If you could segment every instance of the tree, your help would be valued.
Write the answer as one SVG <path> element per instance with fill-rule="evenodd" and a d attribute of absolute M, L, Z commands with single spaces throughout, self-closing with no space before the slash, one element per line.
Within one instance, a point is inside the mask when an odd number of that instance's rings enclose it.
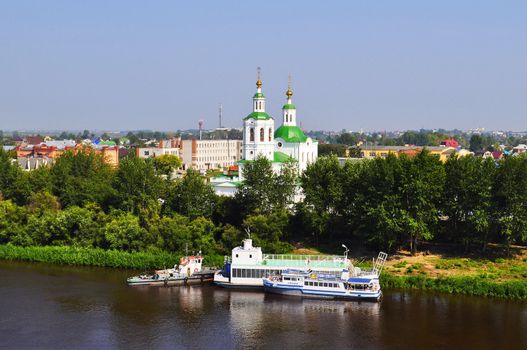
<path fill-rule="evenodd" d="M 114 194 L 112 186 L 112 181 L 115 173 L 112 167 L 105 162 L 101 154 L 97 154 L 89 148 L 85 148 L 74 153 L 73 151 L 67 151 L 58 158 L 51 169 L 51 174 L 50 178 L 52 183 L 53 194 L 57 196 L 63 207 L 74 206 L 82 206 L 88 203 L 97 203 L 104 207 L 107 206 Z"/>
<path fill-rule="evenodd" d="M 122 159 L 116 173 L 113 185 L 117 193 L 117 201 L 116 206 L 127 211 L 138 214 L 143 209 L 158 208 L 162 193 L 163 185 L 162 178 L 157 175 L 151 159 L 145 159 L 132 156 Z"/>
<path fill-rule="evenodd" d="M 355 134 L 349 133 L 342 133 L 336 138 L 337 143 L 344 144 L 350 146 L 354 146 L 357 144 L 358 140 L 357 136 Z"/>
<path fill-rule="evenodd" d="M 445 175 L 443 166 L 438 157 L 429 155 L 427 151 L 423 150 L 415 158 L 410 158 L 403 155 L 399 158 L 402 168 L 402 175 L 400 188 L 401 208 L 399 213 L 404 229 L 408 233 L 410 240 L 410 248 L 413 255 L 417 253 L 417 244 L 420 239 L 431 240 L 434 235 L 433 226 L 437 223 L 439 215 L 439 205 L 441 197 L 443 193 Z"/>
<path fill-rule="evenodd" d="M 276 204 L 275 199 L 277 198 L 274 186 L 276 182 L 276 176 L 273 170 L 271 161 L 264 157 L 260 156 L 256 160 L 247 162 L 243 166 L 243 182 L 239 187 L 235 195 L 235 199 L 243 210 L 242 216 L 255 211 L 268 214 L 271 213 Z"/>
<path fill-rule="evenodd" d="M 10 200 L 0 200 L 0 244 L 5 244 L 10 242 L 19 245 L 32 245 L 32 240 L 27 235 L 25 228 L 27 217 L 26 211 L 24 207 L 18 206 Z"/>
<path fill-rule="evenodd" d="M 346 151 L 348 147 L 346 145 L 342 144 L 319 144 L 318 148 L 318 152 L 319 156 L 324 156 L 335 155 L 339 157 L 343 157 L 346 156 Z"/>
<path fill-rule="evenodd" d="M 8 153 L 2 148 L 0 148 L 0 193 L 4 199 L 12 199 L 16 204 L 22 205 L 27 203 L 27 197 L 29 196 L 30 190 L 28 179 L 28 175 L 20 168 L 17 162 L 10 157 Z"/>
<path fill-rule="evenodd" d="M 167 176 L 167 178 L 170 178 L 175 170 L 181 167 L 182 163 L 180 158 L 174 155 L 164 154 L 154 158 L 153 157 L 153 161 L 157 174 Z"/>
<path fill-rule="evenodd" d="M 132 251 L 140 251 L 147 247 L 149 242 L 144 241 L 147 234 L 146 230 L 140 226 L 138 218 L 130 213 L 119 213 L 114 212 L 113 215 L 110 215 L 111 219 L 103 228 L 104 235 L 109 244 L 109 248 L 114 249 Z"/>
<path fill-rule="evenodd" d="M 401 162 L 394 154 L 389 154 L 385 159 L 379 158 L 362 162 L 347 162 L 344 168 L 342 205 L 344 215 L 350 231 L 355 231 L 358 236 L 364 238 L 368 242 L 380 248 L 390 250 L 400 244 L 405 233 L 401 216 L 401 204 L 400 189 L 402 178 L 402 171 Z"/>
<path fill-rule="evenodd" d="M 193 219 L 200 216 L 211 217 L 216 201 L 216 196 L 213 189 L 209 183 L 206 183 L 199 173 L 193 170 L 188 170 L 186 176 L 181 180 L 176 181 L 171 187 L 168 196 L 166 204 L 171 210 Z"/>
<path fill-rule="evenodd" d="M 281 241 L 284 237 L 285 231 L 289 221 L 288 213 L 284 210 L 276 211 L 269 215 L 255 214 L 247 216 L 243 223 L 244 226 L 250 234 L 256 245 L 261 246 L 264 251 L 274 253 L 286 253 L 292 249 L 291 245 Z"/>
<path fill-rule="evenodd" d="M 316 162 L 309 164 L 301 177 L 301 184 L 305 198 L 304 201 L 306 206 L 303 211 L 304 218 L 303 221 L 310 224 L 312 233 L 316 243 L 319 237 L 339 227 L 334 225 L 329 231 L 330 224 L 334 222 L 341 214 L 340 206 L 342 197 L 342 169 L 336 156 L 330 156 L 328 157 L 319 157 Z"/>
<path fill-rule="evenodd" d="M 507 157 L 500 161 L 494 181 L 493 192 L 493 206 L 494 220 L 501 236 L 505 239 L 507 245 L 508 251 L 511 244 L 515 242 L 527 239 L 527 208 L 525 204 L 527 201 L 527 156 L 518 156 L 516 157 Z"/>
<path fill-rule="evenodd" d="M 490 228 L 492 213 L 491 209 L 492 185 L 495 169 L 494 161 L 489 158 L 485 159 L 478 157 L 458 157 L 448 159 L 445 165 L 446 178 L 445 183 L 445 192 L 442 212 L 448 219 L 448 227 L 452 237 L 456 240 L 464 244 L 466 251 L 471 243 L 480 243 L 485 250 Z"/>

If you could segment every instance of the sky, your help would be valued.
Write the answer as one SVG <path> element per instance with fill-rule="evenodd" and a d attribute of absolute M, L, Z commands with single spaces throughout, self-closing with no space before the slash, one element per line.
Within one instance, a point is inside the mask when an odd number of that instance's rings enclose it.
<path fill-rule="evenodd" d="M 227 127 L 241 127 L 243 117 L 250 113 L 258 65 L 262 70 L 263 91 L 267 99 L 267 110 L 280 125 L 288 77 L 291 73 L 298 122 L 307 130 L 399 130 L 427 128 L 466 129 L 481 127 L 491 130 L 527 130 L 527 0 L 490 0 L 311 1 L 107 1 L 48 1 L 0 0 L 0 130 L 172 130 L 197 128 L 198 120 L 204 120 L 205 128 L 218 127 L 218 105 L 223 104 L 223 124 Z"/>

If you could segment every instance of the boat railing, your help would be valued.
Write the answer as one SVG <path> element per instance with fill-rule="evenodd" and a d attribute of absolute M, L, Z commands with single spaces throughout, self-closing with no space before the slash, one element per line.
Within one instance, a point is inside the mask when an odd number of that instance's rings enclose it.
<path fill-rule="evenodd" d="M 342 255 L 305 255 L 283 254 L 265 254 L 262 260 L 283 260 L 281 261 L 291 260 L 311 262 L 342 262 L 344 263 L 348 261 L 346 256 Z"/>

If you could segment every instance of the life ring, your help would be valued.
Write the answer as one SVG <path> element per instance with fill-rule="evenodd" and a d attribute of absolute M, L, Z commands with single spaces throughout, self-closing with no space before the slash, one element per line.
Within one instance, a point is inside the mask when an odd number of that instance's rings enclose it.
<path fill-rule="evenodd" d="M 194 272 L 198 272 L 198 268 L 196 268 L 195 267 Z"/>

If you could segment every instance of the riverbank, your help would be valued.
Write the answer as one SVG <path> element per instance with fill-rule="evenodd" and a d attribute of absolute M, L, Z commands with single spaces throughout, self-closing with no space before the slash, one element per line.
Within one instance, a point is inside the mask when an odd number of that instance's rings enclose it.
<path fill-rule="evenodd" d="M 491 251 L 487 257 L 472 256 L 468 257 L 450 256 L 436 252 L 435 254 L 427 253 L 412 256 L 407 252 L 401 252 L 390 259 L 385 267 L 382 282 L 385 287 L 409 289 L 431 290 L 453 294 L 460 294 L 511 299 L 527 299 L 527 250 L 523 247 L 516 247 L 514 256 L 505 259 L 500 254 L 495 254 Z"/>
<path fill-rule="evenodd" d="M 389 257 L 381 277 L 381 286 L 386 289 L 393 288 L 437 291 L 442 293 L 489 297 L 518 300 L 527 300 L 527 248 L 518 246 L 514 247 L 514 255 L 509 258 L 503 258 L 503 247 L 495 246 L 490 246 L 486 257 L 479 256 L 461 257 L 454 254 L 447 254 L 445 247 L 439 247 L 436 251 L 423 253 L 413 256 L 409 252 L 403 251 Z M 355 249 L 352 261 L 360 267 L 371 267 L 371 261 L 368 257 L 376 253 Z M 295 249 L 296 254 L 321 254 L 318 250 L 311 248 Z"/>
<path fill-rule="evenodd" d="M 181 255 L 164 252 L 128 252 L 113 250 L 106 250 L 98 248 L 81 248 L 66 246 L 37 246 L 23 247 L 11 245 L 0 245 L 0 260 L 13 260 L 35 262 L 42 262 L 65 265 L 95 266 L 102 267 L 136 269 L 152 269 L 168 267 L 172 267 L 179 262 Z M 216 255 L 212 257 L 205 257 L 204 261 L 204 265 L 213 266 L 217 264 L 219 259 Z"/>

